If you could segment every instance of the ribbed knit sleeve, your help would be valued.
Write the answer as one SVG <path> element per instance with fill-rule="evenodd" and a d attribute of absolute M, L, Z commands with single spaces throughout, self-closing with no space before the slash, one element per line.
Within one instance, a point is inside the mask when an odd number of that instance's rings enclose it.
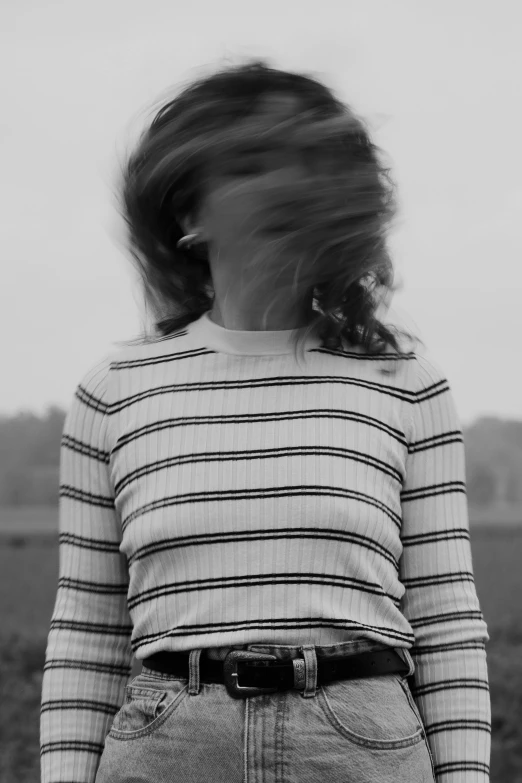
<path fill-rule="evenodd" d="M 489 638 L 475 588 L 470 540 L 466 487 L 463 434 L 449 385 L 439 367 L 424 356 L 417 356 L 417 385 L 411 405 L 411 433 L 409 439 L 405 481 L 401 495 L 403 552 L 400 563 L 401 582 L 407 588 L 400 607 L 415 633 L 415 645 L 410 651 L 416 667 L 412 680 L 412 693 L 422 717 L 434 763 L 437 783 L 486 783 L 489 779 L 491 732 L 491 709 L 485 644 Z"/>
<path fill-rule="evenodd" d="M 110 377 L 110 358 L 106 357 L 87 373 L 78 386 L 64 424 L 60 456 L 59 531 L 59 575 L 56 599 L 47 642 L 42 690 L 40 728 L 41 783 L 94 783 L 105 740 L 113 718 L 123 702 L 125 689 L 132 667 L 130 640 L 132 628 L 127 606 L 128 573 L 125 555 L 119 551 L 121 532 L 109 470 L 108 428 L 110 416 L 108 389 Z"/>

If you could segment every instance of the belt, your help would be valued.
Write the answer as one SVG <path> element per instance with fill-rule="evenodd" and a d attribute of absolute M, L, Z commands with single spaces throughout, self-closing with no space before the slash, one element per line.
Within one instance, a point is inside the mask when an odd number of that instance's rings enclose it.
<path fill-rule="evenodd" d="M 292 689 L 305 690 L 305 680 L 304 657 L 281 662 L 275 655 L 243 650 L 230 650 L 223 661 L 207 658 L 203 649 L 199 660 L 200 682 L 225 684 L 230 695 L 237 699 Z M 394 649 L 387 649 L 336 658 L 324 658 L 317 654 L 317 686 L 338 680 L 377 676 L 389 673 L 408 673 L 409 666 Z M 182 678 L 189 678 L 189 653 L 161 651 L 143 660 L 141 664 L 152 670 Z"/>

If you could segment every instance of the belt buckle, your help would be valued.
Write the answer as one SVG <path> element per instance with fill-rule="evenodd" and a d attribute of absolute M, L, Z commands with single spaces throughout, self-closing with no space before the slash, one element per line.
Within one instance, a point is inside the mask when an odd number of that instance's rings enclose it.
<path fill-rule="evenodd" d="M 238 674 L 237 667 L 239 661 L 269 660 L 276 661 L 277 656 L 270 654 L 257 653 L 253 651 L 239 650 L 233 650 L 228 652 L 224 660 L 223 665 L 225 683 L 228 692 L 234 699 L 241 699 L 266 693 L 272 693 L 278 691 L 277 687 L 269 687 L 265 688 L 252 686 L 240 686 L 238 683 Z"/>

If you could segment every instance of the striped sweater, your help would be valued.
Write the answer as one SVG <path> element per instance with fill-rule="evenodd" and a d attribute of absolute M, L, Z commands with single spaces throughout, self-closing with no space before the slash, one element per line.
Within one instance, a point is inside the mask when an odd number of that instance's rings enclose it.
<path fill-rule="evenodd" d="M 46 649 L 40 717 L 41 783 L 94 783 L 106 736 L 123 700 L 133 663 L 161 650 L 208 648 L 214 658 L 229 647 L 262 641 L 283 644 L 330 644 L 363 638 L 410 650 L 415 666 L 411 689 L 424 723 L 438 783 L 486 783 L 489 779 L 491 713 L 485 643 L 490 640 L 475 589 L 470 542 L 462 430 L 450 387 L 438 365 L 416 350 L 370 356 L 360 347 L 324 348 L 316 333 L 307 338 L 304 361 L 294 358 L 292 331 L 231 331 L 214 323 L 206 313 L 180 331 L 144 344 L 113 349 L 79 381 L 65 421 L 60 451 L 59 578 Z"/>

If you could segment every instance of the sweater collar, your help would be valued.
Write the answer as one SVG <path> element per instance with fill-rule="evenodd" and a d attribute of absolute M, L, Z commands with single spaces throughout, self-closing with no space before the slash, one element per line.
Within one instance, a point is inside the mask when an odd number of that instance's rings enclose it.
<path fill-rule="evenodd" d="M 189 324 L 188 329 L 195 338 L 209 348 L 218 352 L 223 353 L 242 355 L 261 355 L 294 354 L 294 334 L 303 335 L 308 327 L 301 327 L 296 329 L 263 331 L 259 330 L 252 331 L 227 329 L 215 323 L 210 317 L 210 311 L 206 311 L 196 320 Z M 322 342 L 316 333 L 312 332 L 308 337 L 305 343 L 305 350 L 319 346 Z"/>

